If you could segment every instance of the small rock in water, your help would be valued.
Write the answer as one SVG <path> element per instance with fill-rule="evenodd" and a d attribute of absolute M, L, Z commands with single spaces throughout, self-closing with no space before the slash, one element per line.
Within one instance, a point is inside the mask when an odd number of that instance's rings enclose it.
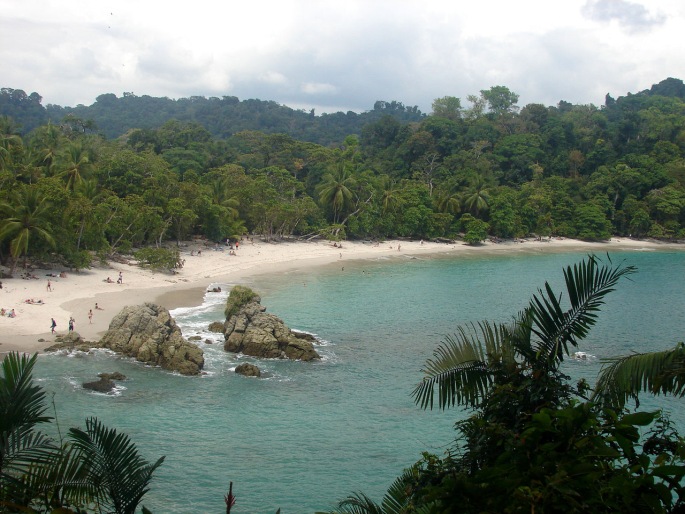
<path fill-rule="evenodd" d="M 82 387 L 85 389 L 91 390 L 102 393 L 108 393 L 112 391 L 117 385 L 111 380 L 104 378 L 100 378 L 100 380 L 92 382 L 87 382 L 82 384 Z"/>
<path fill-rule="evenodd" d="M 235 372 L 242 375 L 247 376 L 261 377 L 261 372 L 258 367 L 252 364 L 248 363 L 242 363 L 236 367 Z"/>

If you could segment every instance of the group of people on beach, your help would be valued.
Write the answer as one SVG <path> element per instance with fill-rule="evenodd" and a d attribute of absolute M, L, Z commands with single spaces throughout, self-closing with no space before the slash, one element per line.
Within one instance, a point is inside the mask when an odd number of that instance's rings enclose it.
<path fill-rule="evenodd" d="M 120 270 L 118 278 L 116 282 L 118 284 L 123 284 L 123 276 L 121 271 Z M 103 280 L 104 282 L 109 283 L 114 283 L 114 281 L 108 276 L 107 278 Z"/>
<path fill-rule="evenodd" d="M 16 313 L 14 308 L 8 311 L 3 307 L 4 308 L 0 308 L 0 316 L 6 316 L 11 318 L 15 318 L 16 317 Z"/>
<path fill-rule="evenodd" d="M 71 315 L 68 322 L 68 331 L 73 333 L 75 324 L 75 320 Z M 50 324 L 51 333 L 54 334 L 57 326 L 57 324 L 54 318 L 55 317 L 51 318 L 51 326 Z"/>

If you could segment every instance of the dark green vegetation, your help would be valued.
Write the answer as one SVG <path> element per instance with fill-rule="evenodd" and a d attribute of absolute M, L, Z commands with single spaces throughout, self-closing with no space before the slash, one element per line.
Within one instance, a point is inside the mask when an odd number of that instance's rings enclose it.
<path fill-rule="evenodd" d="M 31 375 L 37 357 L 11 353 L 3 357 L 0 380 L 0 512 L 50 513 L 77 514 L 88 512 L 111 512 L 119 514 L 133 514 L 149 488 L 153 472 L 162 464 L 164 457 L 151 464 L 144 460 L 128 437 L 104 426 L 95 418 L 86 419 L 86 429 L 70 428 L 67 440 L 55 441 L 40 431 L 40 425 L 52 422 L 53 418 L 46 416 L 46 396 L 44 390 L 33 383 Z"/>
<path fill-rule="evenodd" d="M 102 95 L 93 106 L 72 108 L 42 107 L 40 95 L 9 89 L 0 89 L 0 112 L 13 117 L 0 118 L 0 261 L 15 264 L 26 258 L 60 260 L 74 268 L 86 267 L 91 259 L 200 235 L 216 242 L 250 233 L 269 239 L 317 235 L 330 238 L 462 238 L 473 245 L 488 237 L 559 236 L 602 241 L 613 235 L 680 240 L 685 226 L 685 90 L 682 80 L 669 78 L 643 92 L 614 99 L 607 95 L 605 106 L 560 104 L 550 108 L 537 103 L 518 108 L 518 95 L 501 85 L 468 97 L 468 108 L 455 96 L 436 99 L 430 117 L 396 102 L 379 102 L 369 113 L 319 116 L 291 110 L 271 102 L 195 98 L 176 101 L 146 97 Z M 318 138 L 303 134 L 303 118 Z"/>
<path fill-rule="evenodd" d="M 245 286 L 237 285 L 232 287 L 226 302 L 225 312 L 225 316 L 227 319 L 237 313 L 240 309 L 242 307 L 249 303 L 259 296 L 250 288 Z"/>
<path fill-rule="evenodd" d="M 456 424 L 459 438 L 443 458 L 428 453 L 394 482 L 380 505 L 361 493 L 340 502 L 338 513 L 550 513 L 605 513 L 684 512 L 685 443 L 661 412 L 630 412 L 624 408 L 625 398 L 645 389 L 682 395 L 684 371 L 682 345 L 671 351 L 632 357 L 614 363 L 603 371 L 594 392 L 582 381 L 575 385 L 560 370 L 561 362 L 570 356 L 595 323 L 600 305 L 622 277 L 634 272 L 634 268 L 602 263 L 592 256 L 565 271 L 567 309 L 548 284 L 534 295 L 527 307 L 508 324 L 486 322 L 459 328 L 455 335 L 445 340 L 424 367 L 425 377 L 412 393 L 417 404 L 424 408 L 464 406 L 474 413 Z"/>

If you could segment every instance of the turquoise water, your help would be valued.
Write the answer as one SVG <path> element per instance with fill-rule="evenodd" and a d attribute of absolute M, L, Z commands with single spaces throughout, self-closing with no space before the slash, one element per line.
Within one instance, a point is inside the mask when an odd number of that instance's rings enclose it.
<path fill-rule="evenodd" d="M 172 311 L 186 336 L 200 334 L 216 343 L 201 343 L 205 351 L 207 376 L 181 377 L 102 352 L 72 356 L 40 356 L 36 376 L 53 397 L 62 433 L 70 426 L 83 426 L 86 416 L 96 416 L 107 425 L 128 433 L 148 460 L 167 455 L 143 503 L 155 513 L 222 512 L 229 481 L 234 481 L 235 513 L 300 513 L 330 509 L 350 492 L 361 491 L 378 500 L 393 480 L 425 450 L 440 454 L 454 438 L 453 424 L 462 414 L 458 411 L 422 411 L 413 404 L 410 393 L 421 377 L 420 368 L 442 339 L 459 324 L 482 319 L 505 321 L 525 306 L 531 295 L 548 280 L 558 292 L 563 282 L 562 267 L 579 261 L 585 254 L 560 253 L 499 256 L 442 257 L 358 262 L 284 274 L 259 276 L 249 285 L 258 290 L 267 309 L 283 318 L 291 327 L 312 332 L 322 339 L 322 362 L 257 361 L 223 352 L 220 340 L 205 330 L 209 322 L 220 319 L 226 294 L 207 293 L 203 306 Z M 567 371 L 575 377 L 596 377 L 602 357 L 671 347 L 683 339 L 685 296 L 685 252 L 634 252 L 611 254 L 614 261 L 624 260 L 640 270 L 610 295 L 598 323 L 580 349 L 596 358 L 567 363 Z M 85 392 L 79 385 L 104 371 L 120 371 L 129 377 L 114 397 Z M 265 375 L 261 380 L 237 376 L 232 370 L 242 361 L 256 362 Z M 673 417 L 685 432 L 685 421 L 675 409 L 683 401 L 660 398 L 646 403 L 646 407 L 661 405 L 674 411 Z"/>

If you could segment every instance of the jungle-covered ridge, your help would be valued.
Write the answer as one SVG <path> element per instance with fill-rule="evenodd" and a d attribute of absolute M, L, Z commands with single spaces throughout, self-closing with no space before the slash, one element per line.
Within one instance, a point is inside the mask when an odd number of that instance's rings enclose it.
<path fill-rule="evenodd" d="M 342 113 L 319 116 L 265 101 L 193 97 L 179 100 L 104 94 L 91 107 L 42 106 L 40 94 L 5 88 L 0 90 L 0 259 L 6 264 L 25 257 L 61 259 L 74 267 L 86 266 L 95 255 L 105 256 L 200 235 L 217 242 L 249 232 L 270 239 L 291 236 L 341 238 L 461 238 L 472 244 L 490 237 L 559 236 L 601 241 L 613 235 L 681 240 L 685 235 L 685 86 L 680 79 L 668 78 L 644 91 L 614 99 L 607 93 L 604 105 L 517 105 L 518 95 L 504 86 L 494 86 L 464 99 L 448 96 L 434 99 L 430 116 L 396 102 L 379 101 L 368 113 Z"/>

